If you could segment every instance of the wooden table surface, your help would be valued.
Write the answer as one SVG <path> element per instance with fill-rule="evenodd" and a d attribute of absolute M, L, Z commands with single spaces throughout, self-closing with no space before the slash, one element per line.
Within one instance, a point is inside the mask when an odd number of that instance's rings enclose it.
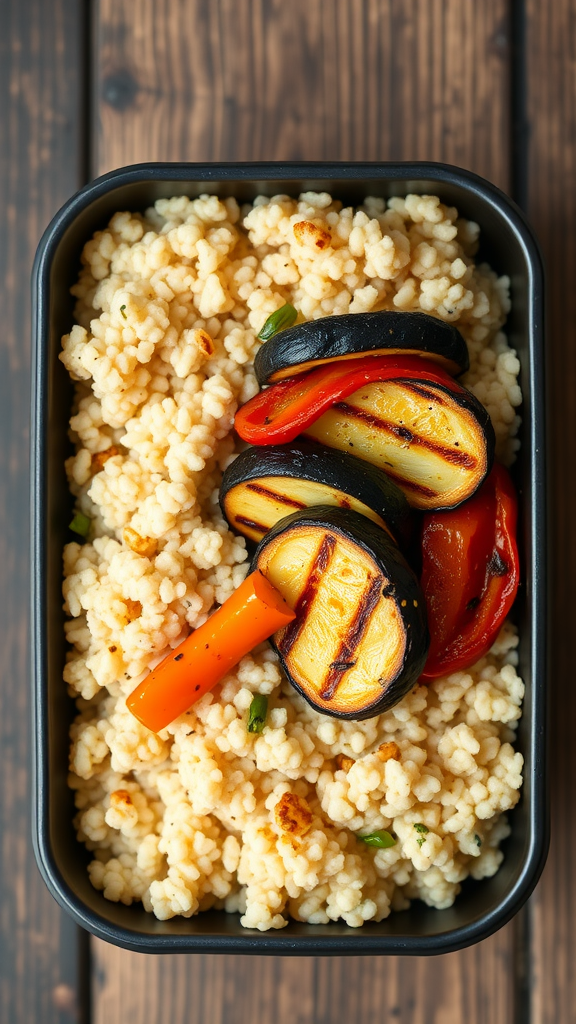
<path fill-rule="evenodd" d="M 571 658 L 576 606 L 576 534 L 574 513 L 576 449 L 576 259 L 576 4 L 565 0 L 134 0 L 0 0 L 0 401 L 2 489 L 0 512 L 0 564 L 4 568 L 0 621 L 1 849 L 0 1024 L 327 1024 L 397 1021 L 409 1024 L 566 1024 L 576 1020 L 576 833 L 575 768 L 576 694 Z M 28 486 L 28 412 L 30 345 L 29 275 L 37 240 L 53 213 L 82 183 L 114 167 L 144 160 L 264 160 L 442 160 L 470 168 L 496 183 L 525 207 L 539 236 L 547 264 L 549 315 L 548 352 L 551 520 L 552 847 L 544 876 L 525 911 L 492 938 L 468 950 L 436 958 L 254 958 L 213 955 L 150 957 L 123 951 L 81 934 L 48 895 L 34 865 L 29 829 Z"/>

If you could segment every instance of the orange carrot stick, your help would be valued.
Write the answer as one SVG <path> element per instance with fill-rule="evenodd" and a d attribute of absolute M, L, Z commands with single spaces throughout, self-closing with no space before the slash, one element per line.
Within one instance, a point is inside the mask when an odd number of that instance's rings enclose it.
<path fill-rule="evenodd" d="M 180 715 L 212 688 L 252 649 L 279 629 L 294 619 L 295 615 L 278 592 L 258 570 L 249 575 L 229 599 L 202 625 L 189 636 L 160 663 L 127 698 L 127 707 L 138 720 L 152 731 L 158 732 Z"/>

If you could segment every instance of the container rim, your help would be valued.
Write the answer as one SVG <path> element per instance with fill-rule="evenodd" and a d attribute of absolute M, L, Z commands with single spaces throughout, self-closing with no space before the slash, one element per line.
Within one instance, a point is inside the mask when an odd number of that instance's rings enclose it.
<path fill-rule="evenodd" d="M 36 500 L 31 503 L 32 607 L 31 621 L 32 717 L 32 839 L 39 870 L 51 894 L 79 925 L 100 938 L 136 952 L 168 953 L 192 951 L 289 955 L 433 955 L 455 951 L 485 939 L 509 921 L 530 896 L 543 869 L 549 845 L 549 810 L 547 804 L 547 631 L 533 629 L 530 656 L 534 679 L 542 684 L 534 687 L 530 747 L 540 753 L 534 764 L 528 801 L 531 826 L 528 849 L 519 877 L 498 906 L 467 925 L 432 935 L 371 935 L 369 928 L 350 929 L 351 935 L 296 935 L 248 930 L 242 935 L 146 934 L 111 923 L 87 907 L 67 883 L 58 866 L 49 841 L 49 767 L 47 753 L 47 639 L 43 613 L 45 555 L 42 542 L 41 511 L 46 490 L 46 410 L 44 402 L 48 380 L 49 292 L 51 266 L 57 247 L 76 217 L 96 200 L 120 186 L 157 181 L 265 181 L 336 178 L 360 183 L 367 178 L 402 181 L 423 179 L 463 188 L 489 205 L 510 226 L 523 252 L 529 276 L 530 392 L 532 406 L 541 412 L 524 423 L 524 443 L 530 445 L 531 535 L 545 549 L 546 521 L 544 352 L 543 348 L 544 308 L 543 266 L 538 242 L 523 212 L 501 189 L 470 171 L 446 163 L 426 162 L 237 162 L 225 163 L 153 162 L 130 165 L 106 173 L 77 191 L 54 216 L 39 242 L 32 273 L 32 335 L 31 481 Z M 546 550 L 534 563 L 533 586 L 528 596 L 534 623 L 547 622 Z"/>

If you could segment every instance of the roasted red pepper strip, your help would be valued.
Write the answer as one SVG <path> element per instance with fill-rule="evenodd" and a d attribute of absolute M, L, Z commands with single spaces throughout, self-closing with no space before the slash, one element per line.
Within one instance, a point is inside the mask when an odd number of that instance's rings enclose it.
<path fill-rule="evenodd" d="M 450 512 L 429 514 L 424 517 L 422 537 L 422 587 L 426 600 L 431 646 L 422 679 L 433 679 L 471 666 L 490 649 L 515 598 L 519 580 L 519 564 L 516 540 L 517 502 L 515 491 L 508 473 L 501 465 L 495 464 L 491 473 L 475 495 L 463 505 Z"/>
<path fill-rule="evenodd" d="M 323 364 L 317 368 L 279 382 L 262 391 L 242 407 L 235 416 L 235 429 L 241 438 L 255 445 L 279 444 L 291 441 L 337 401 L 350 395 L 367 383 L 404 377 L 431 381 L 448 386 L 452 391 L 461 389 L 452 377 L 431 361 L 419 356 L 363 356 L 356 359 L 343 360 L 330 365 Z"/>

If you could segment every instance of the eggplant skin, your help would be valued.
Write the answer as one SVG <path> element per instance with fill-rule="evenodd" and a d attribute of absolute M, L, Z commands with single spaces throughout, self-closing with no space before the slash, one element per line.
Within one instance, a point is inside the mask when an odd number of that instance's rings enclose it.
<path fill-rule="evenodd" d="M 305 505 L 325 504 L 329 499 L 316 496 L 312 502 L 299 501 L 299 494 L 292 495 L 296 500 L 290 502 L 290 492 L 286 477 L 322 486 L 339 492 L 341 507 L 348 507 L 347 497 L 361 503 L 385 524 L 402 548 L 409 546 L 413 536 L 413 513 L 403 491 L 379 469 L 349 453 L 339 451 L 318 443 L 297 440 L 289 444 L 246 448 L 224 472 L 219 493 L 220 507 L 231 528 L 252 540 L 259 539 L 274 523 L 253 523 L 248 505 L 245 516 L 237 516 L 242 502 L 241 489 L 250 483 L 252 491 L 258 490 L 258 480 L 265 482 L 262 490 L 269 495 L 276 493 L 279 499 L 277 505 L 284 506 L 282 517 Z M 282 478 L 282 486 L 271 485 L 270 478 Z"/>
<path fill-rule="evenodd" d="M 260 386 L 269 384 L 312 368 L 321 363 L 360 355 L 401 353 L 423 355 L 437 362 L 452 375 L 458 375 L 469 369 L 469 354 L 465 340 L 455 326 L 423 312 L 404 312 L 392 310 L 384 310 L 376 312 L 344 314 L 308 321 L 280 332 L 262 346 L 255 357 L 254 368 Z"/>
<path fill-rule="evenodd" d="M 426 662 L 429 640 L 424 599 L 417 579 L 392 540 L 378 526 L 355 511 L 328 506 L 319 506 L 289 515 L 277 523 L 261 541 L 252 560 L 251 571 L 261 570 L 297 612 L 295 621 L 269 639 L 291 684 L 318 713 L 345 720 L 361 720 L 376 716 L 397 704 L 417 682 Z M 365 684 L 366 673 L 374 664 L 378 666 Z"/>

